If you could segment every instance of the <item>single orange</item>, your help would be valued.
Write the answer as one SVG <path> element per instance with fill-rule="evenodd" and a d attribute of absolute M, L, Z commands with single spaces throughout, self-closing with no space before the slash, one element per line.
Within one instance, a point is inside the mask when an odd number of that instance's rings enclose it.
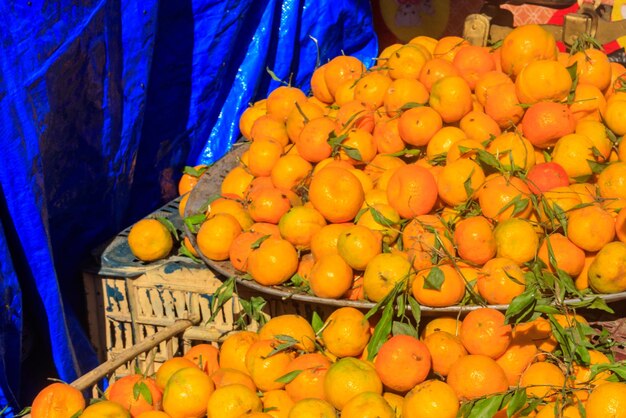
<path fill-rule="evenodd" d="M 447 76 L 440 79 L 434 83 L 431 89 L 429 101 L 429 105 L 437 112 L 438 112 L 445 123 L 452 123 L 460 121 L 466 114 L 473 110 L 471 93 L 471 89 L 466 80 L 459 76 Z"/>
<path fill-rule="evenodd" d="M 85 409 L 86 402 L 81 392 L 68 384 L 56 382 L 47 386 L 39 392 L 33 401 L 30 412 L 31 417 L 36 418 L 62 418 L 74 416 Z"/>
<path fill-rule="evenodd" d="M 526 287 L 524 273 L 514 260 L 498 257 L 490 260 L 485 263 L 477 277 L 477 288 L 480 295 L 490 304 L 508 304 L 517 296 L 523 293 Z"/>
<path fill-rule="evenodd" d="M 243 137 L 249 140 L 252 140 L 251 134 L 251 130 L 252 126 L 257 119 L 262 116 L 266 114 L 266 101 L 264 100 L 262 104 L 258 104 L 258 102 L 246 108 L 242 114 L 239 120 L 239 129 Z"/>
<path fill-rule="evenodd" d="M 295 403 L 288 393 L 284 390 L 273 390 L 263 393 L 261 399 L 263 406 L 263 410 L 268 412 L 256 412 L 245 415 L 260 418 L 264 417 L 269 418 L 288 418 L 291 409 Z"/>
<path fill-rule="evenodd" d="M 524 136 L 536 147 L 543 149 L 554 146 L 559 139 L 563 136 L 575 132 L 576 121 L 572 112 L 567 105 L 560 103 L 541 101 L 533 104 L 527 109 L 521 122 L 524 128 Z"/>
<path fill-rule="evenodd" d="M 566 237 L 558 232 L 545 237 L 540 247 L 537 255 L 540 260 L 547 266 L 550 271 L 555 271 L 555 267 L 563 271 L 572 277 L 578 276 L 583 270 L 585 263 L 585 252 Z M 554 259 L 556 266 L 553 266 L 549 259 Z"/>
<path fill-rule="evenodd" d="M 509 385 L 505 372 L 495 360 L 487 356 L 478 354 L 471 354 L 460 358 L 452 364 L 446 382 L 455 392 L 459 400 L 471 400 L 490 395 L 503 392 L 507 390 Z"/>
<path fill-rule="evenodd" d="M 595 252 L 601 249 L 615 238 L 615 219 L 609 212 L 598 205 L 592 205 L 571 210 L 568 214 L 567 238 L 575 245 L 583 250 L 590 252 Z"/>
<path fill-rule="evenodd" d="M 368 264 L 374 257 L 382 252 L 382 237 L 380 233 L 361 225 L 354 225 L 342 232 L 338 237 L 337 246 L 338 253 L 346 262 L 350 267 L 356 270 L 364 270 Z"/>
<path fill-rule="evenodd" d="M 258 333 L 260 339 L 281 339 L 283 335 L 290 337 L 297 342 L 294 347 L 300 350 L 311 352 L 315 350 L 315 333 L 312 327 L 306 319 L 299 315 L 295 314 L 284 314 L 272 318 L 262 326 Z"/>
<path fill-rule="evenodd" d="M 496 251 L 496 242 L 493 233 L 493 226 L 485 217 L 479 216 L 474 216 L 460 220 L 456 225 L 454 233 L 454 242 L 457 248 L 457 252 L 462 259 L 480 265 L 495 257 Z"/>
<path fill-rule="evenodd" d="M 334 58 L 325 64 L 324 77 L 329 93 L 334 96 L 336 91 L 341 83 L 348 80 L 357 80 L 365 70 L 365 68 L 363 64 L 357 57 L 341 55 Z"/>
<path fill-rule="evenodd" d="M 441 58 L 445 59 L 449 61 L 453 61 L 456 54 L 463 48 L 469 45 L 468 41 L 460 37 L 456 36 L 444 36 L 438 40 L 433 51 L 433 57 L 437 58 Z"/>
<path fill-rule="evenodd" d="M 162 403 L 164 411 L 173 418 L 200 417 L 206 415 L 208 401 L 215 389 L 214 384 L 210 377 L 197 367 L 191 368 L 183 368 L 174 373 L 167 382 L 163 394 L 163 399 Z"/>
<path fill-rule="evenodd" d="M 246 367 L 253 381 L 259 390 L 264 391 L 281 389 L 286 385 L 276 380 L 286 374 L 287 367 L 291 360 L 295 357 L 293 353 L 289 351 L 282 351 L 276 352 L 276 348 L 282 343 L 278 340 L 274 339 L 260 339 L 251 344 L 246 354 Z"/>
<path fill-rule="evenodd" d="M 557 394 L 561 392 L 565 384 L 565 376 L 559 367 L 554 364 L 546 362 L 537 362 L 530 365 L 522 374 L 519 381 L 520 386 L 526 388 L 527 397 L 535 397 L 548 400 L 554 400 Z"/>
<path fill-rule="evenodd" d="M 439 380 L 432 379 L 421 383 L 406 394 L 402 407 L 400 416 L 404 418 L 456 418 L 459 408 L 459 402 L 455 390 L 448 384 Z"/>
<path fill-rule="evenodd" d="M 297 206 L 292 208 L 280 218 L 278 225 L 281 236 L 295 246 L 299 250 L 309 249 L 312 237 L 326 225 L 326 221 L 320 212 L 314 208 L 309 206 Z"/>
<path fill-rule="evenodd" d="M 413 280 L 414 274 L 411 263 L 405 256 L 395 253 L 381 253 L 372 258 L 365 269 L 363 280 L 363 290 L 366 298 L 374 302 L 378 302 L 388 295 L 399 282 L 404 281 L 408 284 Z"/>
<path fill-rule="evenodd" d="M 115 381 L 107 390 L 107 399 L 121 405 L 130 412 L 131 416 L 135 417 L 144 412 L 161 409 L 162 392 L 157 386 L 154 379 L 137 374 L 132 374 Z"/>
<path fill-rule="evenodd" d="M 208 166 L 200 164 L 193 167 L 194 173 L 188 172 L 183 174 L 180 179 L 178 185 L 178 192 L 181 196 L 191 191 L 197 184 L 201 176 L 205 173 L 208 168 Z"/>
<path fill-rule="evenodd" d="M 389 180 L 387 187 L 387 195 L 389 203 L 403 218 L 408 219 L 418 215 L 426 214 L 434 207 L 438 194 L 437 185 L 434 177 L 428 169 L 413 164 L 397 168 Z"/>
<path fill-rule="evenodd" d="M 241 331 L 228 335 L 221 345 L 220 349 L 219 364 L 222 369 L 231 368 L 247 374 L 249 373 L 246 367 L 245 362 L 246 353 L 251 345 L 259 339 L 258 334 L 251 331 Z"/>
<path fill-rule="evenodd" d="M 484 112 L 494 120 L 500 128 L 507 129 L 516 125 L 522 118 L 524 114 L 524 110 L 517 96 L 514 83 L 503 83 L 490 87 L 486 92 L 484 102 Z"/>
<path fill-rule="evenodd" d="M 437 266 L 418 272 L 413 281 L 411 289 L 414 297 L 421 305 L 433 307 L 444 307 L 456 305 L 462 300 L 465 294 L 466 287 L 466 283 L 454 267 L 446 264 Z"/>
<path fill-rule="evenodd" d="M 443 126 L 443 120 L 440 114 L 431 107 L 423 106 L 408 109 L 401 114 L 398 127 L 400 136 L 405 143 L 416 146 L 426 146 L 431 139 Z"/>
<path fill-rule="evenodd" d="M 489 140 L 492 136 L 496 137 L 501 134 L 501 130 L 497 122 L 483 111 L 472 110 L 461 119 L 459 123 L 459 127 L 465 134 L 467 138 L 482 142 Z"/>
<path fill-rule="evenodd" d="M 255 249 L 248 257 L 248 272 L 256 282 L 268 286 L 281 284 L 290 279 L 297 270 L 298 266 L 298 256 L 297 251 L 291 243 L 283 239 L 270 237 L 261 243 L 258 249 Z"/>
<path fill-rule="evenodd" d="M 314 295 L 323 298 L 339 299 L 352 287 L 354 274 L 350 265 L 338 254 L 328 254 L 322 256 L 315 261 L 309 275 L 309 285 Z"/>
<path fill-rule="evenodd" d="M 573 82 L 566 67 L 561 63 L 551 59 L 546 60 L 538 60 L 530 62 L 520 71 L 515 80 L 516 93 L 521 103 L 527 104 L 531 104 L 546 100 L 559 102 L 567 98 Z"/>
<path fill-rule="evenodd" d="M 450 206 L 455 206 L 465 202 L 475 196 L 485 181 L 485 175 L 480 165 L 469 159 L 459 159 L 449 163 L 442 169 L 437 178 L 438 195 L 444 202 Z"/>
<path fill-rule="evenodd" d="M 446 76 L 458 76 L 459 72 L 452 62 L 443 58 L 432 58 L 424 64 L 420 72 L 418 80 L 424 85 L 429 93 L 433 84 L 440 79 Z"/>
<path fill-rule="evenodd" d="M 364 192 L 361 184 L 357 177 L 346 169 L 335 167 L 326 167 L 314 174 L 309 187 L 309 200 L 313 205 L 329 222 L 338 223 L 350 221 L 356 216 L 364 200 Z"/>
<path fill-rule="evenodd" d="M 213 345 L 209 344 L 197 344 L 189 349 L 185 354 L 184 357 L 199 365 L 197 366 L 210 376 L 219 368 L 219 349 Z"/>
<path fill-rule="evenodd" d="M 477 82 L 480 77 L 487 72 L 495 70 L 495 64 L 494 59 L 488 48 L 480 46 L 467 45 L 460 48 L 456 54 L 452 62 L 472 90 L 474 89 Z"/>
<path fill-rule="evenodd" d="M 341 411 L 341 416 L 345 418 L 396 418 L 396 414 L 385 398 L 381 394 L 373 392 L 363 392 L 351 398 L 349 402 L 345 404 Z"/>
<path fill-rule="evenodd" d="M 517 169 L 528 170 L 534 166 L 536 162 L 533 146 L 528 139 L 516 132 L 505 132 L 491 141 L 486 150 L 497 157 L 504 169 L 511 171 Z"/>
<path fill-rule="evenodd" d="M 314 97 L 324 103 L 329 104 L 333 102 L 334 98 L 330 92 L 326 83 L 325 76 L 326 66 L 325 64 L 319 66 L 313 73 L 311 79 L 311 91 Z"/>
<path fill-rule="evenodd" d="M 424 65 L 431 57 L 430 52 L 423 46 L 415 44 L 405 44 L 394 52 L 389 58 L 387 62 L 389 76 L 393 79 L 407 78 L 418 79 L 421 70 Z"/>
<path fill-rule="evenodd" d="M 599 49 L 589 48 L 582 51 L 577 52 L 570 57 L 568 65 L 572 65 L 576 62 L 576 71 L 578 79 L 580 83 L 588 83 L 598 88 L 599 90 L 604 91 L 608 89 L 611 83 L 612 71 L 610 62 L 606 54 Z"/>
<path fill-rule="evenodd" d="M 388 116 L 392 117 L 398 115 L 404 110 L 412 106 L 423 105 L 428 102 L 429 91 L 423 83 L 413 78 L 400 78 L 392 81 L 385 92 L 383 99 L 383 105 Z"/>
<path fill-rule="evenodd" d="M 306 96 L 299 88 L 288 86 L 280 86 L 269 93 L 266 103 L 267 110 L 267 114 L 281 120 L 286 121 L 288 117 L 297 104 L 306 104 Z"/>
<path fill-rule="evenodd" d="M 512 76 L 517 76 L 526 65 L 536 60 L 555 60 L 557 55 L 556 42 L 554 36 L 539 25 L 532 24 L 517 27 L 504 38 L 501 48 L 501 63 L 503 72 Z"/>
<path fill-rule="evenodd" d="M 376 123 L 373 133 L 373 138 L 377 148 L 378 154 L 373 158 L 375 159 L 380 156 L 384 156 L 384 154 L 390 154 L 402 151 L 406 146 L 399 133 L 399 118 L 391 118 L 389 119 L 384 119 Z"/>
<path fill-rule="evenodd" d="M 324 390 L 324 380 L 331 363 L 327 357 L 319 353 L 311 353 L 298 356 L 290 362 L 287 368 L 287 373 L 299 372 L 295 378 L 285 385 L 285 389 L 291 398 L 296 402 L 306 398 L 314 398 L 326 400 L 326 396 Z"/>
<path fill-rule="evenodd" d="M 365 392 L 373 392 L 382 395 L 383 385 L 374 367 L 368 362 L 351 357 L 346 357 L 338 360 L 329 367 L 324 380 L 324 385 L 326 397 L 331 404 L 340 411 L 353 397 Z"/>
<path fill-rule="evenodd" d="M 167 360 L 157 369 L 155 377 L 156 384 L 159 389 L 162 390 L 164 389 L 171 376 L 179 370 L 186 368 L 199 368 L 198 364 L 186 358 L 182 357 L 174 357 L 168 360 Z"/>
<path fill-rule="evenodd" d="M 322 117 L 311 120 L 304 126 L 296 142 L 296 148 L 299 155 L 308 162 L 316 163 L 330 157 L 332 152 L 332 148 L 328 143 L 329 138 L 336 128 L 336 122 L 332 119 L 328 117 Z"/>
<path fill-rule="evenodd" d="M 510 386 L 515 386 L 519 384 L 519 381 L 522 374 L 532 362 L 536 360 L 538 352 L 537 346 L 532 343 L 525 343 L 519 344 L 514 341 L 501 356 L 496 359 L 496 361 L 504 371 Z"/>
<path fill-rule="evenodd" d="M 270 115 L 262 115 L 255 120 L 251 127 L 250 134 L 250 138 L 252 141 L 261 140 L 272 140 L 277 142 L 284 147 L 289 143 L 289 137 L 286 128 L 285 121 L 277 118 L 276 116 Z"/>
<path fill-rule="evenodd" d="M 198 248 L 203 255 L 212 260 L 225 260 L 229 258 L 229 250 L 230 246 L 234 240 L 242 231 L 241 225 L 234 216 L 226 213 L 218 213 L 208 218 L 201 226 L 196 236 Z"/>
<path fill-rule="evenodd" d="M 118 403 L 106 400 L 104 400 L 90 405 L 83 411 L 80 417 L 91 418 L 99 418 L 103 417 L 112 418 L 130 418 L 131 416 L 127 410 L 122 406 Z M 183 418 L 179 415 L 175 415 L 169 414 L 173 418 Z"/>
<path fill-rule="evenodd" d="M 237 384 L 232 384 L 216 389 L 208 400 L 206 414 L 207 418 L 238 418 L 244 416 L 249 413 L 261 412 L 263 408 L 262 402 L 257 393 L 245 385 Z"/>
<path fill-rule="evenodd" d="M 256 386 L 251 378 L 248 374 L 243 372 L 243 371 L 231 368 L 220 368 L 210 375 L 210 376 L 215 385 L 216 389 L 229 385 L 234 384 L 241 384 L 246 386 L 255 391 L 257 390 Z"/>
<path fill-rule="evenodd" d="M 362 312 L 352 307 L 342 307 L 332 312 L 325 322 L 321 337 L 325 347 L 329 352 L 338 357 L 360 356 L 370 340 L 370 324 Z"/>
<path fill-rule="evenodd" d="M 461 323 L 460 334 L 460 338 L 463 344 L 470 354 L 478 354 L 487 356 L 495 359 L 502 355 L 511 343 L 511 338 L 512 329 L 510 325 L 505 324 L 505 316 L 499 311 L 489 308 L 479 308 L 468 313 Z"/>
<path fill-rule="evenodd" d="M 465 348 L 458 337 L 445 331 L 436 331 L 428 335 L 423 341 L 431 354 L 433 372 L 445 377 L 449 372 L 452 364 L 461 357 L 468 354 Z"/>

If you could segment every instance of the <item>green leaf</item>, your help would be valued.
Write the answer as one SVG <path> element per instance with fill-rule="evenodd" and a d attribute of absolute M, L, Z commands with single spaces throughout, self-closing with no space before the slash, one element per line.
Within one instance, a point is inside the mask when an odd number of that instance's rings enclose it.
<path fill-rule="evenodd" d="M 572 80 L 572 84 L 567 98 L 567 102 L 571 103 L 573 100 L 575 95 L 575 91 L 579 80 L 577 70 L 577 62 L 575 61 L 571 66 L 567 67 L 567 70 Z"/>
<path fill-rule="evenodd" d="M 138 400 L 140 395 L 144 398 L 149 405 L 153 405 L 153 400 L 152 395 L 146 383 L 142 381 L 139 381 L 134 384 L 133 389 L 133 395 L 135 400 Z"/>
<path fill-rule="evenodd" d="M 385 307 L 378 323 L 374 329 L 374 332 L 367 346 L 367 359 L 372 361 L 385 341 L 391 332 L 391 322 L 393 315 L 393 303 L 388 303 Z"/>
<path fill-rule="evenodd" d="M 418 333 L 416 328 L 409 324 L 397 321 L 393 321 L 392 326 L 392 333 L 395 337 L 395 335 L 408 335 L 413 337 L 418 338 Z"/>
<path fill-rule="evenodd" d="M 408 110 L 413 108 L 422 107 L 426 105 L 425 103 L 412 102 L 408 102 L 404 104 L 399 110 L 402 111 Z"/>
<path fill-rule="evenodd" d="M 445 277 L 443 271 L 439 267 L 435 266 L 430 269 L 430 270 L 426 278 L 425 277 L 423 288 L 425 289 L 440 290 L 442 285 L 445 281 Z"/>
<path fill-rule="evenodd" d="M 178 234 L 178 230 L 176 228 L 170 220 L 164 217 L 156 217 L 156 221 L 157 220 L 166 227 L 166 228 L 174 237 L 176 241 L 179 241 L 180 239 Z"/>
<path fill-rule="evenodd" d="M 479 400 L 475 402 L 468 417 L 469 418 L 490 418 L 494 416 L 503 406 L 504 400 L 506 394 L 496 394 Z"/>
<path fill-rule="evenodd" d="M 357 223 L 363 214 L 367 212 L 370 209 L 366 207 L 363 208 L 361 208 L 357 213 L 355 217 L 354 223 Z"/>
<path fill-rule="evenodd" d="M 323 328 L 324 326 L 324 322 L 321 318 L 318 313 L 314 311 L 312 317 L 311 324 L 314 331 L 317 336 Z"/>
<path fill-rule="evenodd" d="M 195 167 L 191 166 L 185 166 L 183 170 L 183 173 L 195 177 L 199 177 L 203 174 L 208 170 L 209 166 L 205 165 L 203 165 L 199 167 L 201 168 L 196 169 Z"/>
<path fill-rule="evenodd" d="M 374 330 L 373 334 L 367 346 L 368 354 L 368 360 L 372 361 L 378 352 L 381 346 L 387 339 L 392 330 L 393 303 L 387 303 L 384 309 L 380 319 Z"/>
<path fill-rule="evenodd" d="M 582 308 L 595 309 L 601 310 L 609 313 L 614 314 L 615 312 L 612 308 L 608 306 L 605 300 L 600 297 L 596 296 L 595 297 L 586 299 L 568 304 L 571 308 L 578 309 Z"/>
<path fill-rule="evenodd" d="M 374 220 L 374 221 L 382 226 L 388 227 L 392 227 L 396 225 L 393 221 L 384 216 L 383 214 L 373 207 L 369 207 L 370 213 L 371 213 Z"/>
<path fill-rule="evenodd" d="M 514 217 L 518 214 L 522 212 L 527 208 L 530 203 L 529 199 L 525 199 L 521 198 L 521 195 L 517 195 L 505 205 L 498 211 L 497 215 L 504 213 L 509 207 L 513 206 L 513 211 L 510 217 Z"/>
<path fill-rule="evenodd" d="M 491 51 L 495 51 L 496 50 L 502 46 L 504 41 L 503 39 L 498 39 L 500 40 L 490 43 L 490 49 Z"/>
<path fill-rule="evenodd" d="M 413 318 L 414 318 L 416 328 L 419 328 L 421 320 L 421 308 L 419 304 L 416 299 L 412 296 L 408 296 L 409 305 L 410 305 Z"/>
<path fill-rule="evenodd" d="M 346 140 L 348 136 L 344 134 L 338 136 L 333 132 L 332 131 L 329 135 L 328 143 L 334 151 L 339 146 Z"/>
<path fill-rule="evenodd" d="M 396 308 L 397 312 L 396 316 L 399 318 L 403 318 L 405 314 L 406 308 L 405 299 L 406 295 L 404 293 L 399 295 L 396 298 Z"/>
<path fill-rule="evenodd" d="M 398 157 L 411 156 L 418 156 L 423 152 L 419 149 L 408 149 L 404 148 L 406 149 L 392 153 L 386 154 L 383 155 L 390 156 Z"/>
<path fill-rule="evenodd" d="M 529 289 L 512 299 L 508 307 L 505 314 L 506 323 L 512 323 L 516 324 L 521 322 L 525 322 L 533 313 L 537 302 L 536 296 L 534 290 Z"/>
<path fill-rule="evenodd" d="M 351 158 L 357 161 L 363 161 L 360 151 L 356 148 L 349 146 L 345 145 L 341 145 L 341 147 L 346 154 L 347 155 Z"/>
<path fill-rule="evenodd" d="M 464 189 L 467 196 L 469 198 L 473 195 L 474 191 L 471 184 L 472 180 L 472 177 L 474 173 L 474 169 L 473 168 L 469 175 L 463 183 Z"/>
<path fill-rule="evenodd" d="M 184 245 L 181 245 L 178 250 L 178 255 L 183 256 L 189 258 L 195 262 L 198 263 L 202 263 L 202 260 L 201 260 L 192 254 L 190 250 Z"/>
<path fill-rule="evenodd" d="M 594 174 L 600 174 L 610 163 L 611 162 L 601 163 L 591 160 L 586 160 L 589 166 Z"/>
<path fill-rule="evenodd" d="M 297 376 L 303 372 L 303 370 L 294 370 L 274 380 L 276 381 L 274 382 L 287 384 L 293 381 Z"/>
<path fill-rule="evenodd" d="M 235 284 L 235 277 L 230 277 L 221 284 L 216 290 L 211 300 L 211 311 L 212 313 L 210 317 L 207 321 L 207 323 L 213 322 L 227 301 L 231 300 L 234 292 Z"/>
<path fill-rule="evenodd" d="M 261 237 L 252 243 L 250 246 L 251 249 L 258 249 L 264 241 L 271 237 L 272 236 L 268 234 Z"/>
<path fill-rule="evenodd" d="M 526 388 L 518 388 L 514 393 L 512 397 L 507 406 L 507 418 L 510 418 L 522 409 L 526 403 L 527 399 Z"/>
<path fill-rule="evenodd" d="M 193 233 L 197 233 L 199 226 L 200 225 L 207 219 L 205 214 L 203 213 L 199 213 L 201 214 L 197 214 L 189 216 L 184 219 L 184 222 L 188 229 Z"/>
<path fill-rule="evenodd" d="M 484 150 L 478 149 L 477 148 L 478 162 L 499 171 L 502 171 L 502 166 L 499 160 L 492 154 Z"/>
<path fill-rule="evenodd" d="M 620 142 L 616 135 L 610 129 L 606 128 L 605 127 L 605 131 L 607 136 L 613 145 L 617 145 Z"/>
<path fill-rule="evenodd" d="M 31 407 L 29 406 L 23 409 L 18 413 L 13 416 L 16 418 L 24 416 L 31 413 Z M 7 406 L 0 411 L 0 416 L 3 416 L 6 411 L 8 411 L 8 408 L 10 407 Z M 82 414 L 82 411 L 77 411 L 81 414 Z"/>
<path fill-rule="evenodd" d="M 289 84 L 281 79 L 268 67 L 266 67 L 266 71 L 274 81 L 275 81 L 288 86 Z"/>

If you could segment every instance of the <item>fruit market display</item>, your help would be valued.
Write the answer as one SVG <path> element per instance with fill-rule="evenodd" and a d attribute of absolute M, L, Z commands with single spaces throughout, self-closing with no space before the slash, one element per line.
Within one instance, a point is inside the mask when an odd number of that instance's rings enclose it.
<path fill-rule="evenodd" d="M 248 148 L 222 181 L 219 192 L 207 197 L 202 212 L 185 218 L 194 246 L 208 262 L 226 260 L 245 278 L 264 286 L 288 286 L 321 298 L 361 300 L 376 304 L 393 293 L 408 291 L 421 307 L 437 308 L 470 304 L 507 305 L 517 298 L 544 305 L 569 299 L 594 301 L 590 295 L 626 292 L 626 212 L 620 210 L 626 203 L 626 145 L 621 139 L 626 130 L 626 90 L 622 87 L 623 66 L 610 62 L 589 37 L 582 37 L 570 53 L 558 52 L 554 38 L 538 25 L 517 27 L 498 46 L 476 47 L 457 37 L 434 39 L 419 36 L 406 45 L 393 45 L 383 50 L 375 66 L 367 70 L 356 57 L 338 56 L 315 70 L 311 82 L 311 95 L 285 84 L 243 112 L 239 126 Z"/>
<path fill-rule="evenodd" d="M 212 174 L 210 166 L 187 167 L 180 184 L 180 211 L 188 233 L 181 245 L 181 254 L 211 262 L 227 262 L 239 272 L 238 279 L 270 288 L 286 288 L 324 300 L 361 301 L 368 312 L 345 306 L 322 319 L 316 313 L 310 322 L 296 315 L 275 316 L 257 332 L 243 331 L 228 336 L 219 348 L 200 343 L 184 356 L 168 360 L 153 376 L 133 375 L 115 381 L 102 400 L 89 406 L 68 386 L 55 382 L 37 398 L 61 399 L 68 417 L 84 408 L 83 416 L 144 417 L 439 417 L 626 417 L 626 362 L 614 358 L 614 349 L 625 341 L 589 322 L 590 308 L 613 312 L 606 302 L 626 297 L 626 209 L 626 106 L 625 67 L 609 61 L 591 37 L 582 36 L 569 52 L 558 52 L 554 38 L 538 25 L 515 28 L 501 43 L 488 47 L 472 46 L 458 36 L 436 39 L 420 36 L 405 44 L 387 47 L 369 70 L 355 57 L 341 55 L 318 67 L 311 78 L 310 95 L 286 83 L 246 109 L 239 122 L 246 149 L 197 214 L 184 210 L 196 184 Z M 136 257 L 147 262 L 169 255 L 173 245 L 165 224 L 136 225 L 136 238 L 128 243 Z M 421 311 L 455 307 L 459 316 L 424 320 Z"/>
<path fill-rule="evenodd" d="M 522 416 L 607 418 L 626 416 L 626 382 L 626 364 L 612 361 L 611 341 L 589 325 L 580 314 L 549 314 L 512 325 L 507 322 L 504 314 L 492 308 L 482 308 L 472 311 L 463 318 L 441 317 L 428 321 L 419 334 L 412 324 L 394 331 L 392 336 L 378 334 L 375 316 L 350 307 L 342 307 L 332 312 L 324 321 L 315 314 L 310 323 L 299 315 L 281 315 L 270 319 L 255 332 L 245 330 L 229 334 L 219 347 L 208 344 L 196 344 L 182 357 L 173 357 L 161 365 L 153 376 L 137 373 L 120 378 L 109 386 L 100 399 L 85 400 L 79 391 L 64 383 L 53 383 L 41 391 L 34 401 L 30 412 L 32 418 L 106 417 L 115 418 L 227 418 L 250 417 L 283 418 L 389 418 L 518 417 Z"/>

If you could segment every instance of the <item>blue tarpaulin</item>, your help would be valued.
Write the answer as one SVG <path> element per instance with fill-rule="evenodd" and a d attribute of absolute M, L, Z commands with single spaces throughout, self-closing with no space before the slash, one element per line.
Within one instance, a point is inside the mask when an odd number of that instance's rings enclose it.
<path fill-rule="evenodd" d="M 318 58 L 323 62 L 342 53 L 357 56 L 369 66 L 378 51 L 369 0 L 212 0 L 112 0 L 54 1 L 33 0 L 0 2 L 0 165 L 0 407 L 10 405 L 13 411 L 31 401 L 30 396 L 47 383 L 41 377 L 46 373 L 69 382 L 96 365 L 96 357 L 86 337 L 84 296 L 80 276 L 80 262 L 93 247 L 172 198 L 183 166 L 214 161 L 226 153 L 238 136 L 237 119 L 249 103 L 264 97 L 279 84 L 265 70 L 270 67 L 277 76 L 306 91 Z"/>

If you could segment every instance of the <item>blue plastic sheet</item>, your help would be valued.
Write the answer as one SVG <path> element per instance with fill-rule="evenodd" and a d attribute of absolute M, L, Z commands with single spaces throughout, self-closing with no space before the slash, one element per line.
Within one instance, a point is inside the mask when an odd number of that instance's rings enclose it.
<path fill-rule="evenodd" d="M 30 395 L 47 383 L 40 376 L 29 373 L 36 368 L 69 382 L 98 363 L 86 336 L 84 296 L 80 278 L 80 263 L 92 248 L 175 196 L 179 174 L 185 164 L 209 163 L 223 156 L 238 137 L 237 119 L 249 103 L 264 97 L 279 84 L 266 73 L 266 68 L 306 91 L 314 66 L 342 53 L 358 56 L 369 66 L 377 51 L 369 0 L 294 0 L 163 0 L 60 0 L 0 1 L 0 141 L 0 296 L 0 409 L 9 404 L 14 410 L 31 401 Z M 46 354 L 33 360 L 33 351 Z"/>

